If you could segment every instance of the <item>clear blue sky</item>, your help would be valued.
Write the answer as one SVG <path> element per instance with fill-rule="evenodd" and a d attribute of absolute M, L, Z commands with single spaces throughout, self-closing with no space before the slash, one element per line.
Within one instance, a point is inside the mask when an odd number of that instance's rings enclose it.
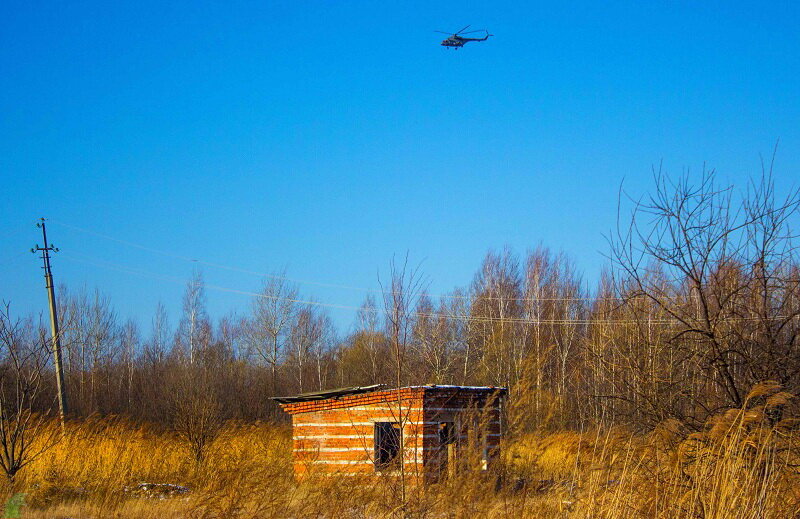
<path fill-rule="evenodd" d="M 183 256 L 264 273 L 285 267 L 294 278 L 373 289 L 393 254 L 408 251 L 430 280 L 434 294 L 468 284 L 488 249 L 509 245 L 522 254 L 539 243 L 569 253 L 591 282 L 604 264 L 605 234 L 614 224 L 620 182 L 634 194 L 650 187 L 650 167 L 662 160 L 667 171 L 716 167 L 725 180 L 742 187 L 780 138 L 777 168 L 779 189 L 800 180 L 800 10 L 797 3 L 681 2 L 275 2 L 3 2 L 0 12 L 0 295 L 18 314 L 47 309 L 38 259 L 25 251 L 40 239 L 34 226 L 37 216 L 52 218 L 51 239 L 63 250 L 53 260 L 56 281 L 109 293 L 121 317 L 135 317 L 147 332 L 155 303 L 163 300 L 177 322 L 182 290 L 194 264 L 75 230 L 79 228 Z M 434 30 L 455 30 L 467 24 L 490 30 L 496 37 L 455 52 L 440 47 Z M 247 291 L 258 289 L 259 276 L 204 267 L 207 283 Z M 302 285 L 304 293 L 326 303 L 358 306 L 364 292 Z M 247 296 L 209 290 L 208 303 L 213 317 L 248 307 Z M 350 325 L 353 313 L 345 309 L 333 313 L 342 329 Z M 145 277 L 122 270 L 140 269 Z"/>

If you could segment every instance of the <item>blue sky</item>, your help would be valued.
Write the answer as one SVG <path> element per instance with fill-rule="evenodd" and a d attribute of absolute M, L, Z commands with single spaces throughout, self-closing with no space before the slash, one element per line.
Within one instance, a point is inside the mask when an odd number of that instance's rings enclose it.
<path fill-rule="evenodd" d="M 265 274 L 285 267 L 291 278 L 374 290 L 394 253 L 421 263 L 433 294 L 468 284 L 488 249 L 509 246 L 521 253 L 540 244 L 567 252 L 592 283 L 605 263 L 605 233 L 614 225 L 619 184 L 637 195 L 651 187 L 650 167 L 662 161 L 668 172 L 715 167 L 725 181 L 743 188 L 780 138 L 776 175 L 780 191 L 796 184 L 800 155 L 800 10 L 796 3 L 692 2 L 444 2 L 69 2 L 10 2 L 0 7 L 0 168 L 3 190 L 0 214 L 0 295 L 19 314 L 47 309 L 38 259 L 26 251 L 39 240 L 34 219 L 48 216 L 51 239 L 63 250 L 53 260 L 56 281 L 109 294 L 121 317 L 135 317 L 146 329 L 156 303 L 162 300 L 177 321 L 183 282 L 197 265 L 186 257 Z M 440 47 L 434 30 L 455 30 L 467 24 L 490 30 L 496 37 L 455 52 Z M 324 303 L 358 307 L 366 292 L 303 283 L 302 292 Z M 243 291 L 257 290 L 260 276 L 204 266 L 207 283 Z M 248 308 L 247 295 L 208 290 L 209 309 L 213 317 Z M 343 330 L 351 323 L 352 310 L 331 311 Z M 174 256 L 138 249 L 106 237 L 142 245 Z"/>

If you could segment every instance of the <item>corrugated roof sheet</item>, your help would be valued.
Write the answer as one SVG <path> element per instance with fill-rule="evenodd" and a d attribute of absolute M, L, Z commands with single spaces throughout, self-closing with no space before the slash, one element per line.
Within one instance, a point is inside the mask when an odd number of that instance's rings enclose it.
<path fill-rule="evenodd" d="M 507 388 L 503 387 L 495 386 L 477 386 L 455 385 L 449 385 L 429 384 L 431 385 L 415 386 L 408 386 L 412 388 L 449 389 L 483 390 L 506 391 Z"/>
<path fill-rule="evenodd" d="M 386 388 L 386 384 L 376 384 L 376 385 L 334 389 L 314 392 L 305 393 L 293 396 L 281 397 L 272 397 L 271 399 L 283 404 L 289 403 L 319 400 L 374 391 Z"/>
<path fill-rule="evenodd" d="M 389 389 L 386 384 L 375 384 L 377 385 L 343 388 L 305 393 L 293 396 L 277 397 L 270 398 L 278 403 L 285 404 L 321 400 L 345 396 Z M 425 385 L 423 386 L 408 386 L 408 389 L 453 389 L 485 391 L 493 391 L 504 394 L 508 391 L 505 387 L 483 386 L 439 385 Z"/>

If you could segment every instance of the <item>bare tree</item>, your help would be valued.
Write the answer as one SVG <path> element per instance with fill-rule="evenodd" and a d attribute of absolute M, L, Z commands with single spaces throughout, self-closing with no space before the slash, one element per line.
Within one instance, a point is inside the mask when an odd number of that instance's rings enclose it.
<path fill-rule="evenodd" d="M 168 422 L 168 414 L 170 410 L 170 401 L 164 396 L 165 388 L 164 384 L 173 359 L 167 358 L 167 349 L 172 333 L 170 329 L 167 311 L 163 304 L 159 302 L 152 317 L 150 337 L 145 341 L 142 354 L 138 360 L 138 368 L 142 382 L 135 387 L 140 397 L 140 405 L 129 409 L 132 414 L 162 423 Z"/>
<path fill-rule="evenodd" d="M 176 338 L 176 345 L 180 346 L 188 358 L 189 364 L 193 364 L 199 351 L 208 345 L 208 338 L 207 333 L 210 327 L 206 311 L 204 282 L 202 274 L 196 270 L 187 284 L 183 298 L 183 315 L 178 327 Z"/>
<path fill-rule="evenodd" d="M 11 320 L 9 304 L 5 303 L 0 313 L 0 467 L 12 484 L 18 472 L 55 444 L 59 437 L 56 428 L 47 425 L 49 407 L 43 412 L 36 412 L 34 408 L 40 398 L 44 373 L 49 356 L 49 342 L 43 330 L 35 330 L 32 320 Z"/>
<path fill-rule="evenodd" d="M 199 362 L 193 364 L 180 366 L 172 375 L 176 378 L 172 387 L 173 421 L 173 427 L 179 438 L 187 445 L 192 456 L 197 463 L 202 463 L 205 459 L 209 447 L 219 434 L 223 424 L 222 411 L 219 398 L 212 382 L 213 372 Z"/>
<path fill-rule="evenodd" d="M 308 387 L 308 383 L 304 383 L 304 375 L 308 376 L 309 363 L 317 361 L 318 378 L 321 385 L 321 359 L 324 349 L 324 335 L 326 331 L 326 317 L 315 310 L 313 306 L 307 305 L 298 310 L 289 334 L 289 343 L 292 349 L 288 359 L 294 364 L 296 380 L 301 393 Z"/>
<path fill-rule="evenodd" d="M 229 351 L 230 355 L 233 359 L 239 360 L 243 359 L 242 350 L 243 330 L 245 322 L 243 318 L 237 317 L 234 313 L 220 319 L 217 328 L 220 342 L 225 345 Z"/>
<path fill-rule="evenodd" d="M 317 381 L 318 389 L 322 390 L 326 387 L 328 379 L 328 375 L 331 370 L 330 362 L 334 356 L 334 351 L 338 344 L 338 339 L 335 327 L 329 315 L 325 313 L 320 313 L 318 318 L 319 322 L 321 336 L 314 349 L 314 357 L 316 365 Z"/>
<path fill-rule="evenodd" d="M 121 344 L 121 359 L 123 363 L 125 371 L 125 376 L 120 378 L 121 387 L 124 383 L 127 405 L 129 409 L 132 407 L 134 386 L 134 367 L 141 340 L 138 327 L 135 321 L 128 319 L 123 327 L 120 338 Z"/>
<path fill-rule="evenodd" d="M 252 305 L 252 317 L 249 321 L 246 333 L 246 339 L 250 348 L 262 360 L 267 363 L 271 371 L 271 391 L 274 395 L 278 388 L 278 370 L 284 354 L 289 333 L 296 313 L 294 300 L 297 300 L 297 288 L 286 280 L 283 271 L 279 275 L 273 276 L 264 281 L 259 295 L 254 298 Z"/>
<path fill-rule="evenodd" d="M 144 358 L 148 365 L 154 366 L 162 363 L 165 357 L 170 334 L 169 327 L 169 320 L 166 309 L 163 304 L 159 301 L 154 315 L 151 321 L 151 335 L 144 348 Z"/>
<path fill-rule="evenodd" d="M 379 331 L 380 327 L 379 312 L 374 297 L 370 294 L 360 308 L 358 315 L 359 331 L 355 336 L 365 351 L 367 362 L 366 379 L 368 384 L 374 384 L 380 382 L 386 375 L 383 361 L 386 353 L 386 345 L 385 336 Z"/>
<path fill-rule="evenodd" d="M 455 360 L 453 352 L 457 341 L 452 334 L 458 329 L 452 326 L 448 315 L 445 302 L 441 302 L 439 307 L 435 308 L 427 295 L 422 295 L 419 299 L 416 309 L 413 327 L 413 339 L 412 343 L 415 356 L 417 360 L 416 376 L 422 382 L 430 382 L 443 385 L 450 378 Z"/>
<path fill-rule="evenodd" d="M 502 386 L 509 386 L 512 382 L 512 354 L 516 329 L 515 321 L 520 320 L 522 309 L 522 298 L 521 281 L 518 258 L 507 248 L 500 253 L 489 252 L 486 256 L 479 272 L 475 277 L 472 285 L 471 318 L 474 322 L 470 339 L 476 350 L 482 371 L 483 381 Z"/>
<path fill-rule="evenodd" d="M 424 292 L 423 282 L 417 269 L 409 269 L 407 254 L 402 265 L 396 264 L 394 257 L 390 263 L 390 283 L 388 287 L 381 286 L 383 290 L 384 308 L 386 316 L 387 334 L 390 339 L 394 357 L 397 394 L 398 419 L 401 432 L 399 436 L 399 446 L 401 457 L 399 465 L 400 469 L 400 481 L 401 501 L 403 505 L 403 513 L 405 513 L 406 497 L 405 444 L 403 429 L 409 417 L 403 411 L 400 389 L 404 385 L 406 378 L 405 367 L 407 363 L 408 345 L 412 334 L 413 310 L 417 305 L 420 295 Z"/>
<path fill-rule="evenodd" d="M 628 290 L 625 299 L 632 302 L 644 297 L 664 314 L 664 339 L 674 352 L 686 378 L 679 386 L 685 400 L 691 402 L 685 411 L 686 419 L 700 421 L 720 407 L 741 407 L 748 388 L 764 378 L 773 378 L 797 390 L 799 373 L 797 331 L 796 282 L 790 273 L 798 265 L 789 223 L 800 207 L 800 197 L 796 189 L 784 199 L 776 201 L 771 174 L 767 170 L 748 192 L 737 194 L 730 186 L 719 186 L 715 172 L 705 170 L 694 183 L 688 173 L 674 180 L 659 170 L 655 174 L 655 192 L 642 200 L 636 200 L 628 223 L 620 221 L 611 242 L 612 257 Z"/>
<path fill-rule="evenodd" d="M 96 412 L 99 408 L 99 401 L 101 396 L 105 397 L 107 394 L 101 395 L 98 389 L 99 384 L 98 377 L 103 376 L 101 372 L 113 362 L 114 348 L 120 336 L 120 330 L 117 321 L 117 315 L 112 306 L 109 298 L 101 293 L 96 289 L 88 306 L 86 344 L 90 360 L 89 373 L 89 388 L 88 397 L 84 404 L 88 413 Z"/>

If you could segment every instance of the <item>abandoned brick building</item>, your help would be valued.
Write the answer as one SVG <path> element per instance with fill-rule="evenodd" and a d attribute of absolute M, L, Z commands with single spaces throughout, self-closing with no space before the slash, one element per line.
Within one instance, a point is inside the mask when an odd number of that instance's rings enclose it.
<path fill-rule="evenodd" d="M 455 472 L 461 467 L 471 470 L 488 470 L 498 457 L 502 432 L 501 407 L 507 389 L 496 387 L 441 386 L 416 386 L 392 389 L 378 385 L 325 391 L 275 399 L 292 418 L 294 472 L 299 476 L 311 471 L 352 475 L 398 475 L 401 462 L 407 475 L 423 478 L 427 482 Z"/>

